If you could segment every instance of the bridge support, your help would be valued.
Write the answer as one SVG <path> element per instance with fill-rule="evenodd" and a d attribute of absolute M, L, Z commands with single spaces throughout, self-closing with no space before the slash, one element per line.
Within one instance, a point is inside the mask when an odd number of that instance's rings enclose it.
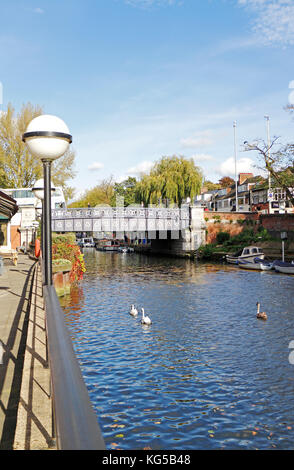
<path fill-rule="evenodd" d="M 183 257 L 189 257 L 194 256 L 196 250 L 203 244 L 205 244 L 206 234 L 206 227 L 204 219 L 204 212 L 202 208 L 196 207 L 190 207 L 190 223 L 189 227 L 178 232 L 167 231 L 167 238 L 163 239 L 157 233 L 156 239 L 151 240 L 151 253 Z"/>

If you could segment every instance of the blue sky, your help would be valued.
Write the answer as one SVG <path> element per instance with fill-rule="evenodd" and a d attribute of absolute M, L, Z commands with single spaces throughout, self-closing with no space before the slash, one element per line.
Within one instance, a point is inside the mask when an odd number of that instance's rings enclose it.
<path fill-rule="evenodd" d="M 293 141 L 294 122 L 284 108 L 289 100 L 290 84 L 294 79 L 294 0 L 35 0 L 0 0 L 1 29 L 0 34 L 0 81 L 3 87 L 3 110 L 10 101 L 18 111 L 25 102 L 42 105 L 45 113 L 55 114 L 65 120 L 73 136 L 73 147 L 76 152 L 76 177 L 71 183 L 79 192 L 94 186 L 102 179 L 111 175 L 118 181 L 129 175 L 137 176 L 162 156 L 176 154 L 194 158 L 208 179 L 216 181 L 223 175 L 233 175 L 233 121 L 237 121 L 237 156 L 240 171 L 252 170 L 257 174 L 255 154 L 241 152 L 241 143 L 259 138 L 266 138 L 265 114 L 270 115 L 270 134 L 280 136 L 283 142 Z"/>

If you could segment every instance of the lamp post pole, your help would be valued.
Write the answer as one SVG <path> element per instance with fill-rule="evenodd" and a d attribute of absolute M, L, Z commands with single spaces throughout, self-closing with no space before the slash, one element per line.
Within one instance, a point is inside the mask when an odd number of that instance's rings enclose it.
<path fill-rule="evenodd" d="M 45 265 L 45 285 L 52 285 L 52 251 L 51 216 L 51 161 L 43 160 L 44 184 L 44 233 L 44 243 Z"/>
<path fill-rule="evenodd" d="M 265 116 L 264 116 L 267 122 L 267 152 L 268 162 L 270 158 L 270 119 L 268 115 L 267 115 Z M 271 175 L 269 170 L 268 172 L 268 180 L 269 192 L 271 189 Z"/>
<path fill-rule="evenodd" d="M 45 236 L 46 230 L 45 217 L 45 213 L 44 192 L 45 194 L 44 185 L 44 179 L 41 179 L 36 181 L 34 186 L 32 190 L 36 198 L 40 200 L 42 205 L 41 214 L 41 246 L 42 256 L 45 260 L 46 253 L 45 246 Z M 50 205 L 51 203 L 51 198 L 55 190 L 55 186 L 52 186 L 51 177 L 50 180 L 51 190 Z M 48 169 L 43 168 L 43 169 L 44 174 L 47 170 Z M 44 167 L 46 163 L 42 160 L 43 166 Z M 50 210 L 49 213 L 51 213 Z"/>

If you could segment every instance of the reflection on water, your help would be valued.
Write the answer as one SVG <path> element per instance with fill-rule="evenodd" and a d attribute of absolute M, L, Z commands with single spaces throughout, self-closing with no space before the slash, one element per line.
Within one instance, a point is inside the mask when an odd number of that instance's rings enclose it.
<path fill-rule="evenodd" d="M 294 397 L 294 368 L 288 361 L 288 343 L 294 338 L 293 277 L 269 272 L 248 272 L 235 267 L 208 264 L 198 265 L 191 261 L 85 250 L 87 272 L 84 279 L 72 293 L 61 301 L 86 383 L 109 449 L 141 449 L 148 446 L 154 449 L 293 449 L 294 412 L 292 404 Z M 143 307 L 153 322 L 151 326 L 141 325 L 139 316 L 134 318 L 128 314 L 131 303 Z M 268 314 L 268 322 L 256 320 L 256 300 Z"/>

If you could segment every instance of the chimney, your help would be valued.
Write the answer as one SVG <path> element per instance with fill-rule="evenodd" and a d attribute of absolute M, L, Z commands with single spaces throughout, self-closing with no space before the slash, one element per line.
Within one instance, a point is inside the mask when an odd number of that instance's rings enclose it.
<path fill-rule="evenodd" d="M 242 185 L 244 181 L 245 181 L 249 178 L 253 177 L 253 173 L 240 173 L 239 176 L 239 185 Z"/>

